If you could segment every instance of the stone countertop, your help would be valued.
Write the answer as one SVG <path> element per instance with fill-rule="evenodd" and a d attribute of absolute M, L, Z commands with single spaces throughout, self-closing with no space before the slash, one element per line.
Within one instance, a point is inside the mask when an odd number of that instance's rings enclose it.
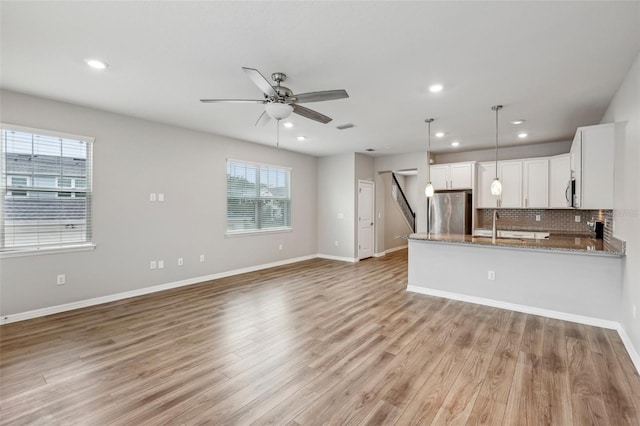
<path fill-rule="evenodd" d="M 531 240 L 508 238 L 497 238 L 494 244 L 491 237 L 476 237 L 471 235 L 414 233 L 409 236 L 409 240 L 424 241 L 439 243 L 474 245 L 486 247 L 497 247 L 530 250 L 540 250 L 553 251 L 577 254 L 620 257 L 625 255 L 624 243 L 620 242 L 619 247 L 612 244 L 606 244 L 603 240 L 582 236 L 551 235 L 548 239 Z"/>

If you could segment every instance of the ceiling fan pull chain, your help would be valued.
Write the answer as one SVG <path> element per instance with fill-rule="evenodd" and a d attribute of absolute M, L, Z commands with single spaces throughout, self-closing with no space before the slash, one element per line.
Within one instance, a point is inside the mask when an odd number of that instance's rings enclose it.
<path fill-rule="evenodd" d="M 278 119 L 276 120 L 277 130 L 277 149 L 279 149 L 279 136 L 280 120 L 282 119 Z"/>

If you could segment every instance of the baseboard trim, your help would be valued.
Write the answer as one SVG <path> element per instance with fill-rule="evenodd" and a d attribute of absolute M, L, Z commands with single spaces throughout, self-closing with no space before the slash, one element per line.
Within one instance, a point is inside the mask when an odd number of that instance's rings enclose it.
<path fill-rule="evenodd" d="M 385 252 L 381 252 L 379 253 L 375 253 L 374 252 L 373 257 L 382 257 L 386 255 L 386 253 Z"/>
<path fill-rule="evenodd" d="M 407 285 L 407 291 L 461 301 L 514 311 L 567 321 L 610 329 L 617 329 L 620 325 L 618 322 L 591 317 L 567 313 L 524 305 L 473 296 L 439 290 L 413 285 Z"/>
<path fill-rule="evenodd" d="M 180 287 L 201 283 L 207 281 L 228 277 L 298 262 L 315 258 L 319 256 L 314 254 L 275 262 L 227 271 L 219 273 L 196 277 L 143 288 L 120 293 L 93 298 L 75 302 L 38 309 L 0 317 L 0 325 L 26 320 L 92 306 L 157 292 Z"/>
<path fill-rule="evenodd" d="M 508 310 L 541 316 L 555 319 L 615 330 L 617 331 L 639 375 L 640 373 L 640 357 L 633 344 L 623 327 L 619 322 L 557 311 L 539 308 L 507 302 L 439 290 L 413 285 L 407 285 L 407 291 L 422 294 L 488 306 Z"/>
<path fill-rule="evenodd" d="M 385 250 L 384 254 L 390 253 L 401 250 L 409 248 L 408 247 L 408 245 L 405 245 L 401 246 L 395 247 Z"/>
<path fill-rule="evenodd" d="M 630 338 L 626 332 L 622 324 L 618 324 L 617 330 L 620 337 L 639 375 L 640 373 L 640 355 L 634 346 Z"/>
<path fill-rule="evenodd" d="M 359 258 L 355 258 L 336 256 L 324 254 L 317 254 L 317 256 L 316 257 L 329 260 L 334 260 L 348 262 L 355 263 L 359 262 Z"/>

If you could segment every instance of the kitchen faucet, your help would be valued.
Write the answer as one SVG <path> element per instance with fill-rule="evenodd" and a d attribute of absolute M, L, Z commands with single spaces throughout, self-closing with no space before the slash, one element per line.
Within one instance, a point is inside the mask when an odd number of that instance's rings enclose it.
<path fill-rule="evenodd" d="M 492 235 L 492 243 L 496 243 L 497 232 L 496 223 L 499 217 L 498 211 L 496 208 L 493 212 L 493 216 Z"/>

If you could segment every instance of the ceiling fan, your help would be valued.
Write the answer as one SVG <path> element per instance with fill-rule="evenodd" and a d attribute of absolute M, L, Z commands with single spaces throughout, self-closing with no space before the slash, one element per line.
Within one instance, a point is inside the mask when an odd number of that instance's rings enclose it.
<path fill-rule="evenodd" d="M 244 67 L 242 69 L 256 86 L 264 93 L 264 99 L 201 99 L 200 101 L 204 103 L 260 103 L 265 105 L 265 110 L 256 121 L 255 126 L 261 126 L 267 124 L 271 118 L 275 119 L 279 121 L 288 117 L 292 112 L 302 116 L 324 124 L 329 122 L 333 119 L 318 112 L 302 106 L 298 104 L 304 103 L 315 102 L 348 98 L 349 96 L 345 90 L 333 90 L 295 94 L 288 88 L 281 85 L 286 79 L 286 74 L 279 72 L 274 73 L 270 76 L 275 83 L 274 87 L 258 70 Z"/>

